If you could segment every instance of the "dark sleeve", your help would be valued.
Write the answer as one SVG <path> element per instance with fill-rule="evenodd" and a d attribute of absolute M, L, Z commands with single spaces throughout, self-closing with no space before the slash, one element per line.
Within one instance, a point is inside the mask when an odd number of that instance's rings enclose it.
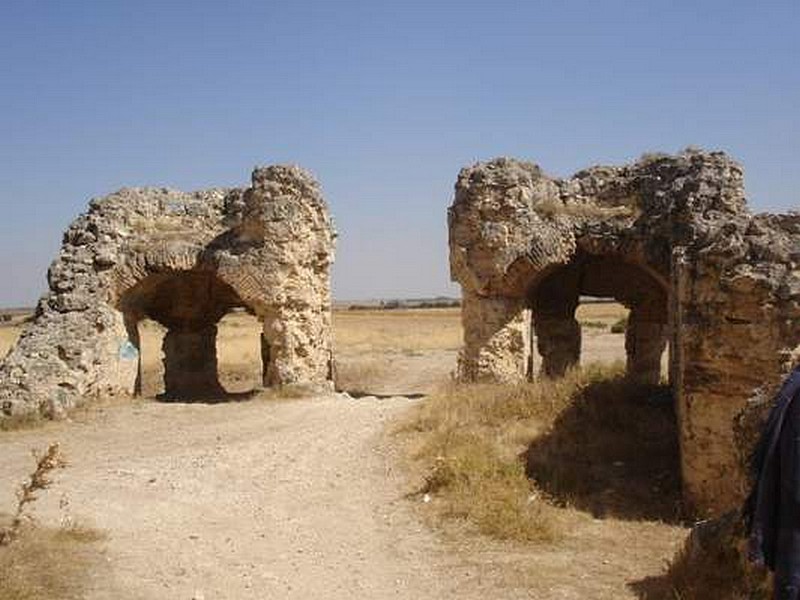
<path fill-rule="evenodd" d="M 781 433 L 781 456 L 780 467 L 781 473 L 780 477 L 782 485 L 796 504 L 800 506 L 800 392 L 798 392 L 791 401 Z"/>
<path fill-rule="evenodd" d="M 784 397 L 789 398 L 797 396 L 800 392 L 800 367 L 796 367 L 784 381 L 778 393 L 778 397 Z"/>

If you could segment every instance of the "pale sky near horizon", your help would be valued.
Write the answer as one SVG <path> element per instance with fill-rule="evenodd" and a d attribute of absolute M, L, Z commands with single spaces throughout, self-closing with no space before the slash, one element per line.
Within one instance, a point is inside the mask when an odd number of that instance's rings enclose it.
<path fill-rule="evenodd" d="M 333 278 L 336 299 L 355 299 L 458 295 L 447 269 L 446 211 L 459 168 L 503 154 L 535 161 L 551 174 L 564 176 L 591 164 L 625 162 L 647 151 L 675 152 L 688 145 L 724 150 L 745 164 L 748 197 L 754 210 L 800 210 L 800 2 L 793 0 L 756 2 L 734 0 L 495 2 L 382 1 L 121 1 L 2 0 L 0 8 L 0 306 L 32 305 L 45 286 L 45 273 L 58 248 L 64 228 L 94 198 L 124 186 L 153 185 L 186 189 L 246 185 L 253 165 L 290 162 L 303 165 L 318 177 L 340 233 Z"/>

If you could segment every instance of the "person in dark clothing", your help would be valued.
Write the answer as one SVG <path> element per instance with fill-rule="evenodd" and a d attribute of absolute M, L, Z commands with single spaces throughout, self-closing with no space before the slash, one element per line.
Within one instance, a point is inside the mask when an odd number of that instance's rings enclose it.
<path fill-rule="evenodd" d="M 774 600 L 800 600 L 800 364 L 798 364 L 786 379 L 776 397 L 765 426 L 751 459 L 751 467 L 755 483 L 752 491 L 745 504 L 743 513 L 749 537 L 751 559 L 764 563 L 774 574 Z"/>

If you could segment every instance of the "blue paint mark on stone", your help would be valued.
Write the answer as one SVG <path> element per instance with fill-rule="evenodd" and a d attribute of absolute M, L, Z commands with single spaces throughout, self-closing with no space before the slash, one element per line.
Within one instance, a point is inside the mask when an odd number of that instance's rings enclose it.
<path fill-rule="evenodd" d="M 119 351 L 119 355 L 121 359 L 126 360 L 134 360 L 138 359 L 139 353 L 138 349 L 128 340 L 125 340 L 120 346 Z"/>

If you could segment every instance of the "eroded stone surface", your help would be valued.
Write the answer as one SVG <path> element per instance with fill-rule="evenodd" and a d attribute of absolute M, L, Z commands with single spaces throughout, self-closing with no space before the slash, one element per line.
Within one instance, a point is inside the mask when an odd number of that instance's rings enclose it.
<path fill-rule="evenodd" d="M 223 393 L 216 374 L 216 322 L 229 311 L 241 307 L 255 314 L 263 324 L 264 385 L 330 386 L 331 372 L 330 292 L 329 269 L 332 262 L 335 233 L 317 182 L 305 171 L 295 166 L 269 166 L 254 170 L 251 186 L 245 189 L 214 189 L 190 193 L 160 188 L 127 188 L 91 202 L 88 211 L 69 225 L 59 255 L 48 271 L 49 290 L 38 303 L 35 317 L 0 368 L 0 416 L 36 412 L 52 417 L 94 396 L 136 392 L 139 369 L 138 321 L 152 318 L 168 328 L 163 344 L 167 396 L 183 397 Z"/>
<path fill-rule="evenodd" d="M 681 436 L 682 466 L 687 500 L 702 512 L 719 513 L 741 501 L 746 482 L 737 462 L 732 420 L 759 388 L 780 379 L 787 352 L 800 344 L 800 214 L 754 215 L 746 207 L 742 167 L 723 153 L 688 150 L 676 156 L 647 156 L 635 163 L 617 167 L 591 167 L 567 179 L 550 178 L 535 164 L 504 158 L 466 168 L 459 175 L 449 213 L 451 275 L 463 289 L 465 342 L 458 364 L 461 380 L 519 381 L 539 374 L 558 375 L 580 359 L 580 330 L 573 316 L 581 295 L 613 297 L 631 309 L 626 341 L 629 375 L 646 383 L 659 379 L 660 354 L 670 341 L 670 379 L 676 395 Z"/>

